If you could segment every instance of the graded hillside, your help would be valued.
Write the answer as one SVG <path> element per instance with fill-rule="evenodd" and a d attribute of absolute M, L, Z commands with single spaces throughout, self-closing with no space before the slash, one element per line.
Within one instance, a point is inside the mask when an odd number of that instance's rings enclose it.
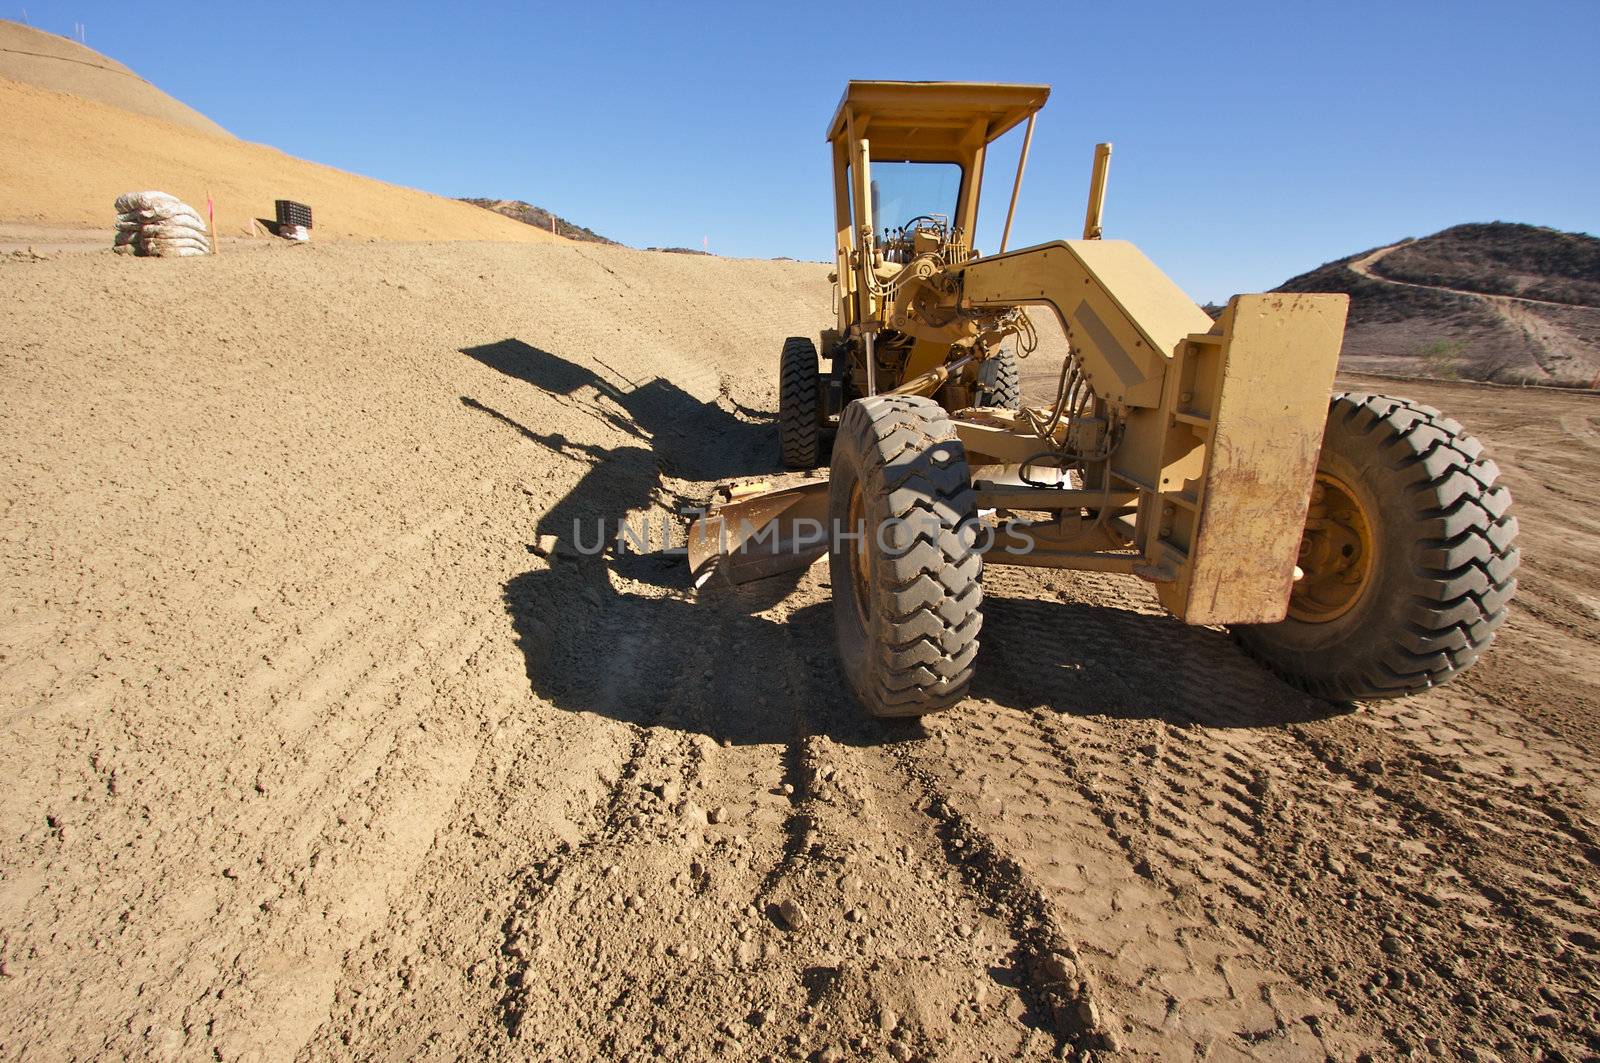
<path fill-rule="evenodd" d="M 462 201 L 491 210 L 558 236 L 577 241 L 620 246 L 618 242 L 598 234 L 586 227 L 577 225 L 545 209 L 520 200 L 511 200 L 463 197 Z"/>
<path fill-rule="evenodd" d="M 828 568 L 696 595 L 682 556 L 595 548 L 624 518 L 654 546 L 720 483 L 776 474 L 776 353 L 829 321 L 827 267 L 548 243 L 246 245 L 215 258 L 130 260 L 100 253 L 0 257 L 0 763 L 0 1024 L 6 1056 L 29 1059 L 934 1060 L 1185 1059 L 1584 1059 L 1600 1050 L 1600 532 L 1590 514 L 1600 406 L 1588 395 L 1406 383 L 1404 390 L 1461 417 L 1500 461 L 1524 526 L 1523 588 L 1495 647 L 1457 683 L 1403 701 L 1343 707 L 1303 696 L 1251 661 L 1220 630 L 1175 623 L 1140 580 L 1095 573 L 989 568 L 978 675 L 966 704 L 920 723 L 865 720 L 838 672 Z"/>
<path fill-rule="evenodd" d="M 104 229 L 108 245 L 115 218 L 112 202 L 123 192 L 152 189 L 173 193 L 203 211 L 208 190 L 215 198 L 217 231 L 222 236 L 249 236 L 253 218 L 272 219 L 275 198 L 295 199 L 313 206 L 316 239 L 551 241 L 548 233 L 466 203 L 382 182 L 293 157 L 273 148 L 207 133 L 80 97 L 0 79 L 0 133 L 7 145 L 0 167 L 0 221 Z"/>
<path fill-rule="evenodd" d="M 1421 239 L 1410 239 L 1342 258 L 1287 281 L 1278 291 L 1346 291 L 1352 299 L 1341 364 L 1348 370 L 1520 383 L 1592 386 L 1600 374 L 1600 238 L 1539 227 L 1498 222 L 1457 226 Z"/>
<path fill-rule="evenodd" d="M 0 78 L 66 93 L 220 137 L 231 137 L 227 130 L 209 118 L 158 89 L 121 64 L 77 42 L 12 21 L 0 20 Z"/>

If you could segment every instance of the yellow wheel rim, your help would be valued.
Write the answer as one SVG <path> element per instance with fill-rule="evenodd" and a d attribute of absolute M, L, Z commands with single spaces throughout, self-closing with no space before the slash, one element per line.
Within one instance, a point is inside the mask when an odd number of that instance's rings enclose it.
<path fill-rule="evenodd" d="M 1300 547 L 1298 564 L 1304 575 L 1294 583 L 1288 611 L 1290 618 L 1309 623 L 1327 623 L 1345 615 L 1360 600 L 1370 582 L 1375 566 L 1373 520 L 1357 492 L 1338 476 L 1320 469 L 1316 474 L 1306 527 Z"/>
<path fill-rule="evenodd" d="M 848 517 L 849 524 L 846 532 L 860 536 L 852 542 L 850 557 L 850 568 L 856 608 L 862 629 L 867 630 L 869 626 L 870 606 L 870 557 L 866 534 L 865 506 L 859 481 L 852 486 Z"/>

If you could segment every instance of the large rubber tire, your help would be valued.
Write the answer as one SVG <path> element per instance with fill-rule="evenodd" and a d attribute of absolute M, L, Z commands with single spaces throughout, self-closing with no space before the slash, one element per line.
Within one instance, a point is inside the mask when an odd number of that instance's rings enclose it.
<path fill-rule="evenodd" d="M 830 524 L 835 531 L 829 553 L 838 653 L 848 682 L 867 712 L 880 717 L 918 716 L 955 705 L 964 697 L 973 672 L 981 623 L 983 557 L 975 542 L 978 530 L 975 502 L 965 451 L 944 410 L 930 398 L 882 395 L 854 401 L 845 408 L 835 444 L 830 479 Z M 839 531 L 865 533 L 861 541 L 841 537 Z"/>
<path fill-rule="evenodd" d="M 817 466 L 821 450 L 820 379 L 817 352 L 812 340 L 802 337 L 791 337 L 785 340 L 780 358 L 779 395 L 779 436 L 781 461 L 785 467 L 793 469 L 809 469 Z"/>
<path fill-rule="evenodd" d="M 1446 682 L 1467 668 L 1491 643 L 1515 590 L 1519 555 L 1509 490 L 1497 484 L 1498 470 L 1475 438 L 1431 407 L 1401 399 L 1348 392 L 1332 399 L 1318 472 L 1342 479 L 1373 519 L 1371 574 L 1344 614 L 1320 623 L 1291 618 L 1275 624 L 1237 627 L 1236 634 L 1246 648 L 1291 683 L 1315 695 L 1339 701 L 1400 697 Z"/>
<path fill-rule="evenodd" d="M 1015 351 L 1008 347 L 1002 349 L 995 355 L 980 363 L 978 370 L 978 384 L 975 405 L 981 407 L 1002 408 L 1015 411 L 1021 407 L 1021 388 L 1020 373 Z"/>

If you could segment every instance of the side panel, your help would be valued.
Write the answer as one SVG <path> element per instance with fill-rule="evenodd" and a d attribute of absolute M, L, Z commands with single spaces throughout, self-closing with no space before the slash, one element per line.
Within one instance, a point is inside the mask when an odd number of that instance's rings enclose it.
<path fill-rule="evenodd" d="M 1170 405 L 1169 458 L 1181 452 L 1203 457 L 1199 478 L 1164 477 L 1158 496 L 1162 507 L 1155 553 L 1177 563 L 1178 580 L 1157 586 L 1164 607 L 1192 624 L 1277 622 L 1285 617 L 1348 307 L 1347 295 L 1261 294 L 1235 296 L 1212 334 L 1190 338 L 1168 383 Z"/>

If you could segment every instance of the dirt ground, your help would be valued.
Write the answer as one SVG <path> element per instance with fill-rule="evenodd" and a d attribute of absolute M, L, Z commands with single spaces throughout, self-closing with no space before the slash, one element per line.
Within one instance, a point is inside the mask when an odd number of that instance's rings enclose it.
<path fill-rule="evenodd" d="M 980 672 L 969 704 L 924 722 L 889 726 L 864 720 L 835 676 L 825 565 L 796 578 L 694 596 L 680 558 L 537 553 L 540 537 L 706 499 L 715 482 L 774 470 L 775 355 L 785 334 L 812 332 L 829 314 L 824 268 L 549 243 L 246 247 L 213 259 L 125 260 L 104 252 L 0 256 L 0 552 L 0 771 L 0 1041 L 5 1056 L 45 1059 L 998 1059 L 1110 1054 L 1168 1058 L 1586 1058 L 1600 1051 L 1600 656 L 1600 525 L 1591 514 L 1600 400 L 1577 394 L 1347 380 L 1435 402 L 1484 438 L 1516 493 L 1525 544 L 1521 595 L 1497 646 L 1461 682 L 1406 701 L 1348 707 L 1304 698 L 1247 660 L 1222 632 L 1172 622 L 1137 581 L 991 568 Z"/>

